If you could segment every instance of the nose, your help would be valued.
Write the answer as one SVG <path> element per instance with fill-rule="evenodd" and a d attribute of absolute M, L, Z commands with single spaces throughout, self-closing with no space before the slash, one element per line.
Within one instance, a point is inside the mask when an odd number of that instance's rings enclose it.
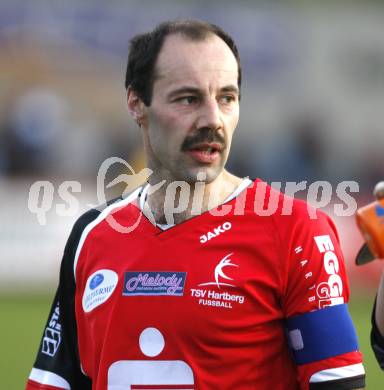
<path fill-rule="evenodd" d="M 212 98 L 208 98 L 201 104 L 197 124 L 197 128 L 209 128 L 214 130 L 218 130 L 222 128 L 222 120 L 219 105 L 216 99 Z"/>

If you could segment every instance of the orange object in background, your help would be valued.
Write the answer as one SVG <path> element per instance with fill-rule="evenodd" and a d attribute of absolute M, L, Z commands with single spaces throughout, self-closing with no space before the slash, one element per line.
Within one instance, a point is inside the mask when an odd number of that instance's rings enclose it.
<path fill-rule="evenodd" d="M 384 259 L 384 182 L 380 182 L 375 186 L 374 195 L 376 196 L 377 200 L 357 210 L 356 217 L 357 224 L 364 237 L 366 243 L 360 251 L 355 262 L 359 265 L 369 262 L 376 258 Z"/>

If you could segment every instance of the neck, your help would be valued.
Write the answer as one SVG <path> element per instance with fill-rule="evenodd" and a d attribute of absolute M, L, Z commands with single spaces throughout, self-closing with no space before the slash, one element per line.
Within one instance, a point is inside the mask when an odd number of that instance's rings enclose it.
<path fill-rule="evenodd" d="M 189 183 L 167 179 L 151 177 L 149 181 L 150 185 L 144 212 L 154 223 L 167 224 L 178 224 L 197 215 L 199 215 L 220 205 L 231 195 L 242 181 L 242 179 L 231 174 L 224 170 L 214 181 L 207 183 L 200 181 Z"/>

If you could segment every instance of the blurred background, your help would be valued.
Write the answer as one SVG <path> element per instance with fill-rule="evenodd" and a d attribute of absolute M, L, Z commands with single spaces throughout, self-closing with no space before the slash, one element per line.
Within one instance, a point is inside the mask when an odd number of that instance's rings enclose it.
<path fill-rule="evenodd" d="M 4 390 L 22 389 L 34 359 L 58 278 L 58 270 L 65 241 L 76 218 L 99 200 L 96 195 L 97 173 L 103 161 L 112 155 L 124 159 L 137 170 L 144 166 L 140 132 L 127 114 L 123 84 L 129 38 L 167 19 L 196 17 L 219 24 L 233 36 L 239 47 L 243 69 L 241 119 L 234 141 L 228 169 L 241 176 L 259 177 L 269 182 L 329 181 L 334 191 L 333 202 L 337 201 L 336 187 L 340 181 L 356 181 L 360 191 L 351 194 L 359 207 L 371 201 L 374 183 L 384 179 L 383 151 L 384 143 L 384 1 L 245 1 L 141 1 L 128 0 L 100 1 L 42 1 L 0 0 L 0 334 L 1 339 L 0 376 Z M 350 278 L 352 314 L 356 324 L 366 361 L 368 389 L 381 389 L 384 377 L 374 359 L 368 343 L 370 312 L 382 266 L 378 261 L 359 269 L 354 266 L 354 258 L 363 241 L 351 216 L 336 216 L 332 203 L 324 209 L 334 218 L 338 227 Z M 39 206 L 44 205 L 44 219 L 31 211 L 38 206 L 27 202 L 34 182 L 49 181 L 39 199 Z M 72 188 L 72 209 L 67 209 L 62 182 L 77 181 L 81 185 Z M 111 197 L 123 190 L 118 186 L 111 190 Z M 122 167 L 115 167 L 115 174 L 125 171 Z M 307 192 L 303 191 L 297 195 L 304 198 Z"/>

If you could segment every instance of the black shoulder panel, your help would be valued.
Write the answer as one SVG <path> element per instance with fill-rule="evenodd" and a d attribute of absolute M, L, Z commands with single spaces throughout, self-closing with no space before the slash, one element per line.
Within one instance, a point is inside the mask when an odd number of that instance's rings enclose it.
<path fill-rule="evenodd" d="M 91 209 L 78 218 L 73 227 L 65 246 L 62 262 L 61 262 L 59 283 L 42 338 L 34 365 L 34 369 L 40 370 L 50 373 L 56 374 L 68 382 L 71 389 L 91 390 L 92 386 L 91 379 L 84 375 L 81 369 L 78 346 L 77 331 L 75 309 L 75 288 L 74 263 L 77 249 L 82 235 L 86 227 L 95 220 L 106 207 L 122 199 L 121 197 L 112 200 L 96 209 Z"/>
<path fill-rule="evenodd" d="M 75 313 L 75 282 L 73 268 L 76 250 L 81 236 L 86 226 L 94 220 L 101 212 L 93 208 L 81 216 L 74 225 L 66 244 L 60 270 L 60 275 L 59 284 L 51 309 L 34 365 L 34 368 L 53 373 L 65 379 L 70 385 L 72 389 L 92 390 L 91 380 L 81 372 L 77 340 L 77 333 Z"/>

